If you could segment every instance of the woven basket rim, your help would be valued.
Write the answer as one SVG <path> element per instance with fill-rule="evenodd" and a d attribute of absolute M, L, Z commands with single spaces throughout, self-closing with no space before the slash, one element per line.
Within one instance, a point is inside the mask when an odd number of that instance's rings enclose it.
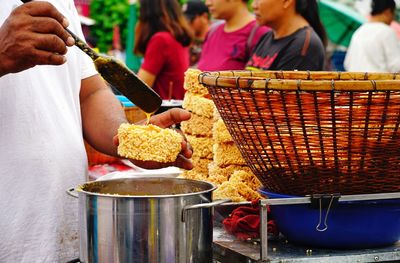
<path fill-rule="evenodd" d="M 200 83 L 209 87 L 250 89 L 281 90 L 323 91 L 327 92 L 332 91 L 356 91 L 360 92 L 367 91 L 395 91 L 400 90 L 400 73 L 382 73 L 360 72 L 344 72 L 314 71 L 249 71 L 239 70 L 237 71 L 224 71 L 204 72 L 199 75 L 198 79 Z"/>

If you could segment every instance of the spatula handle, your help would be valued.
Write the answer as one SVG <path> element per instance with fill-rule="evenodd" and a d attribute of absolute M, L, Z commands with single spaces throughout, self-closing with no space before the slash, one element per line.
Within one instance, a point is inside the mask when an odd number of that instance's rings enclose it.
<path fill-rule="evenodd" d="M 100 55 L 91 48 L 81 39 L 67 28 L 66 27 L 66 31 L 73 37 L 75 41 L 75 45 L 79 48 L 85 53 L 91 57 L 93 61 L 94 60 L 97 59 L 99 56 Z"/>

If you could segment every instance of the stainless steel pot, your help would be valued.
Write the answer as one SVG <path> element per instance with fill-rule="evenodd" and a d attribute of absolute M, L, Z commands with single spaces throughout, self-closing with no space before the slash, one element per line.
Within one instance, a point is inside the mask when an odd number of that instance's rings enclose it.
<path fill-rule="evenodd" d="M 185 179 L 171 178 L 153 178 L 144 178 L 116 179 L 106 181 L 90 182 L 73 189 L 69 189 L 68 193 L 79 198 L 80 224 L 80 261 L 85 262 L 115 262 L 126 263 L 130 262 L 151 263 L 183 263 L 212 262 L 212 207 L 226 201 L 211 202 L 212 192 L 215 188 L 212 184 L 205 182 Z"/>

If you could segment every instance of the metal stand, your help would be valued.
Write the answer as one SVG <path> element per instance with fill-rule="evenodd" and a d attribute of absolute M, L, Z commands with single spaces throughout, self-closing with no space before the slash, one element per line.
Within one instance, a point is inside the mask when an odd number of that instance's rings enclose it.
<path fill-rule="evenodd" d="M 261 218 L 260 233 L 261 242 L 260 249 L 260 257 L 262 261 L 268 261 L 268 226 L 267 209 L 268 205 L 282 205 L 305 204 L 309 204 L 314 202 L 315 198 L 312 196 L 309 197 L 293 198 L 265 199 L 261 200 L 260 203 L 261 208 L 260 211 L 260 220 Z M 328 208 L 327 215 L 329 212 L 329 208 L 335 198 L 337 202 L 352 201 L 358 201 L 377 200 L 396 199 L 400 199 L 400 192 L 396 193 L 373 194 L 353 195 L 345 195 L 341 196 L 333 195 L 324 195 L 320 196 L 320 203 L 323 197 L 330 197 L 330 202 Z"/>

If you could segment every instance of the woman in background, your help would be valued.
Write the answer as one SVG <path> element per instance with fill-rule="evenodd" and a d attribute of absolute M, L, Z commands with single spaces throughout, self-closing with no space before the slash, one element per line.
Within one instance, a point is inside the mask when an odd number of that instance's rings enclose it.
<path fill-rule="evenodd" d="M 316 0 L 254 0 L 252 6 L 256 15 L 257 22 L 261 25 L 268 25 L 272 30 L 263 36 L 257 44 L 247 64 L 247 69 L 276 70 L 323 70 L 325 57 L 325 47 L 327 42 L 326 33 L 319 16 L 318 9 L 318 5 Z"/>
<path fill-rule="evenodd" d="M 198 65 L 198 69 L 205 71 L 230 70 L 243 70 L 255 46 L 259 40 L 269 29 L 266 27 L 257 25 L 254 15 L 249 11 L 247 5 L 249 0 L 206 0 L 205 2 L 208 7 L 211 14 L 214 19 L 222 20 L 219 22 L 215 22 L 210 28 L 206 37 Z"/>
<path fill-rule="evenodd" d="M 177 0 L 140 0 L 140 11 L 139 20 L 136 30 L 136 38 L 134 50 L 135 54 L 144 55 L 144 61 L 137 75 L 157 92 L 163 100 L 168 100 L 173 99 L 182 100 L 184 96 L 184 90 L 183 86 L 184 78 L 184 73 L 189 67 L 189 47 L 193 38 L 192 33 L 186 20 L 182 13 L 181 8 Z"/>

